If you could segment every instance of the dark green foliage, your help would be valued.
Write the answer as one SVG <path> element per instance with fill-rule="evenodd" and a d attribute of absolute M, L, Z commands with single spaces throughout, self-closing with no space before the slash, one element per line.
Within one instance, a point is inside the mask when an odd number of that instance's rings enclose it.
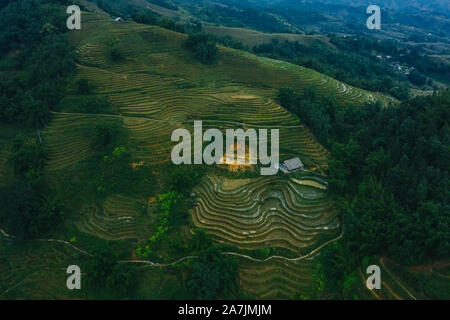
<path fill-rule="evenodd" d="M 119 62 L 124 60 L 125 58 L 121 50 L 116 46 L 112 46 L 110 49 L 109 53 L 110 57 L 113 62 Z"/>
<path fill-rule="evenodd" d="M 62 220 L 62 204 L 58 200 L 45 195 L 40 195 L 33 186 L 26 182 L 19 180 L 0 190 L 0 224 L 11 234 L 15 237 L 29 239 L 39 237 L 54 229 Z"/>
<path fill-rule="evenodd" d="M 216 41 L 214 37 L 206 34 L 191 34 L 185 43 L 186 46 L 194 55 L 201 63 L 208 64 L 212 64 L 216 62 L 218 58 L 218 50 L 216 45 Z"/>
<path fill-rule="evenodd" d="M 15 137 L 12 144 L 11 152 L 8 158 L 8 163 L 14 170 L 17 175 L 25 177 L 30 181 L 34 181 L 38 180 L 44 167 L 47 157 L 42 145 L 38 141 L 23 134 L 20 134 Z"/>
<path fill-rule="evenodd" d="M 194 186 L 198 183 L 204 174 L 206 169 L 204 166 L 192 165 L 185 165 L 177 166 L 170 164 L 165 172 L 164 179 L 165 184 L 168 188 L 172 188 L 179 192 L 187 192 Z"/>
<path fill-rule="evenodd" d="M 100 123 L 95 126 L 92 144 L 95 149 L 99 151 L 103 151 L 110 150 L 115 146 L 119 144 L 126 139 L 126 133 L 118 123 L 114 122 L 115 123 Z"/>
<path fill-rule="evenodd" d="M 183 25 L 165 17 L 159 19 L 156 14 L 139 12 L 140 13 L 133 13 L 131 16 L 134 21 L 138 23 L 150 25 L 156 25 L 166 29 L 182 33 L 184 33 L 188 30 L 195 32 L 201 31 L 201 24 L 195 23 L 187 23 Z"/>
<path fill-rule="evenodd" d="M 137 196 L 142 195 L 148 196 L 154 189 L 155 182 L 151 167 L 146 166 L 133 168 L 132 164 L 135 160 L 129 150 L 123 146 L 117 147 L 113 143 L 116 138 L 120 142 L 123 136 L 111 136 L 109 145 L 102 147 L 97 144 L 98 151 L 96 155 L 90 162 L 86 164 L 86 169 L 88 173 L 87 180 L 89 180 L 85 187 L 90 189 L 92 193 L 104 198 L 115 193 Z"/>
<path fill-rule="evenodd" d="M 248 4 L 237 1 L 233 1 L 227 5 L 221 5 L 212 3 L 206 6 L 189 6 L 188 9 L 192 14 L 194 16 L 208 22 L 218 25 L 226 25 L 232 27 L 246 27 L 270 33 L 283 33 L 292 31 L 292 27 L 286 25 L 270 12 L 256 7 L 249 7 Z"/>
<path fill-rule="evenodd" d="M 0 122 L 19 123 L 25 127 L 39 128 L 46 124 L 49 118 L 49 112 L 58 102 L 62 96 L 67 77 L 75 70 L 73 52 L 67 42 L 60 34 L 66 30 L 65 23 L 66 18 L 61 7 L 55 5 L 55 1 L 43 1 L 25 0 L 11 3 L 0 11 L 0 69 L 2 78 L 0 82 L 0 100 L 2 104 L 0 111 Z"/>
<path fill-rule="evenodd" d="M 399 99 L 408 99 L 408 83 L 405 77 L 400 74 L 395 72 L 393 67 L 386 62 L 376 57 L 372 52 L 385 52 L 387 49 L 375 41 L 370 41 L 363 38 L 351 38 L 352 42 L 347 38 L 338 38 L 333 35 L 329 41 L 338 47 L 334 48 L 320 41 L 316 41 L 309 45 L 304 45 L 297 42 L 286 41 L 281 42 L 274 38 L 270 43 L 262 44 L 253 48 L 254 53 L 277 59 L 284 60 L 301 65 L 331 76 L 339 80 L 361 88 L 388 93 Z"/>
<path fill-rule="evenodd" d="M 319 104 L 309 90 L 301 96 L 289 89 L 280 89 L 279 98 L 283 106 L 296 113 L 304 120 L 322 142 L 331 149 L 328 174 L 331 189 L 337 198 L 344 216 L 345 236 L 339 248 L 327 249 L 327 255 L 339 255 L 330 259 L 347 261 L 330 274 L 323 262 L 322 268 L 327 276 L 330 284 L 343 284 L 345 278 L 349 277 L 364 256 L 388 254 L 393 260 L 406 264 L 418 264 L 438 259 L 448 259 L 450 250 L 450 196 L 449 192 L 450 134 L 448 121 L 450 110 L 450 91 L 443 91 L 428 97 L 419 97 L 405 102 L 399 106 L 383 108 L 378 105 L 368 105 L 363 108 L 343 107 L 334 102 Z"/>
<path fill-rule="evenodd" d="M 136 22 L 141 24 L 152 25 L 157 25 L 158 19 L 153 15 L 148 14 L 139 12 L 140 13 L 135 13 L 132 15 L 132 19 Z"/>
<path fill-rule="evenodd" d="M 195 260 L 190 278 L 187 282 L 187 286 L 196 299 L 204 300 L 222 298 L 226 298 L 231 293 L 235 292 L 237 288 L 237 281 L 236 281 L 238 273 L 237 264 L 230 256 L 222 254 L 219 246 L 215 245 L 210 247 L 200 254 L 197 260 Z"/>
<path fill-rule="evenodd" d="M 149 2 L 157 5 L 167 9 L 177 11 L 178 9 L 179 8 L 175 5 L 169 0 L 170 1 L 164 0 L 146 0 Z"/>
<path fill-rule="evenodd" d="M 77 80 L 75 84 L 76 84 L 76 88 L 77 92 L 78 93 L 82 95 L 86 95 L 90 94 L 93 90 L 94 89 L 93 85 L 89 83 L 89 80 L 85 78 L 80 78 L 82 79 Z"/>
<path fill-rule="evenodd" d="M 4 8 L 0 12 L 0 58 L 14 50 L 23 50 L 37 45 L 46 35 L 44 31 L 44 25 L 53 23 L 56 31 L 62 32 L 65 20 L 63 17 L 63 12 L 53 4 L 41 5 L 40 1 L 32 0 L 24 0 L 20 1 L 11 1 L 9 5 Z"/>
<path fill-rule="evenodd" d="M 191 246 L 193 251 L 197 252 L 201 252 L 205 250 L 211 246 L 212 242 L 210 237 L 203 228 L 199 228 L 201 229 L 195 229 L 192 238 L 192 242 Z"/>
<path fill-rule="evenodd" d="M 98 114 L 102 114 L 107 113 L 111 110 L 112 106 L 110 102 L 105 98 L 101 97 L 102 98 L 90 98 L 86 99 L 80 104 L 78 112 L 85 113 Z"/>
<path fill-rule="evenodd" d="M 120 263 L 118 262 L 119 258 L 111 244 L 105 246 L 101 246 L 97 248 L 87 266 L 86 270 L 88 286 L 93 290 L 107 290 L 117 294 L 127 294 L 134 288 L 137 283 L 137 274 L 135 266 L 130 264 Z"/>
<path fill-rule="evenodd" d="M 426 77 L 422 75 L 419 71 L 415 70 L 412 70 L 410 74 L 408 76 L 409 81 L 416 85 L 421 86 L 425 85 L 426 81 Z"/>
<path fill-rule="evenodd" d="M 215 40 L 220 44 L 227 47 L 236 49 L 240 50 L 244 50 L 249 51 L 249 47 L 241 42 L 237 41 L 230 36 L 214 36 Z"/>
<path fill-rule="evenodd" d="M 97 0 L 97 6 L 101 9 L 109 14 L 114 17 L 118 17 L 121 16 L 121 12 L 112 8 L 106 1 L 101 0 Z"/>

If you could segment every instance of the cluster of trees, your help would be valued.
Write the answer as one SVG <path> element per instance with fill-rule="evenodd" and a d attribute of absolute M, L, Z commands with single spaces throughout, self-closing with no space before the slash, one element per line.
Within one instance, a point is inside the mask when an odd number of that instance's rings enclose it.
<path fill-rule="evenodd" d="M 129 294 L 135 287 L 137 283 L 137 273 L 135 265 L 128 263 L 118 263 L 119 257 L 117 253 L 117 248 L 115 248 L 109 243 L 105 246 L 100 246 L 96 248 L 88 262 L 86 264 L 86 271 L 88 288 L 97 292 L 102 290 L 108 292 L 107 296 L 111 296 L 111 292 L 114 294 Z"/>
<path fill-rule="evenodd" d="M 418 264 L 438 259 L 448 259 L 450 250 L 450 218 L 449 187 L 450 133 L 449 128 L 450 94 L 448 90 L 426 97 L 419 97 L 406 101 L 399 106 L 382 107 L 379 103 L 367 105 L 363 108 L 339 105 L 330 98 L 320 103 L 312 88 L 301 95 L 289 89 L 281 89 L 279 95 L 281 104 L 299 116 L 331 152 L 328 174 L 330 186 L 342 211 L 345 228 L 345 236 L 339 243 L 324 249 L 322 268 L 330 287 L 342 289 L 343 284 L 349 285 L 354 277 L 352 274 L 365 256 L 386 255 L 399 262 L 406 264 Z M 330 269 L 329 261 L 339 262 Z"/>
<path fill-rule="evenodd" d="M 40 179 L 47 157 L 47 155 L 40 142 L 35 139 L 30 137 L 23 133 L 20 133 L 12 140 L 11 149 L 6 163 L 13 168 L 14 172 L 17 176 L 25 179 L 31 182 L 36 182 Z"/>
<path fill-rule="evenodd" d="M 238 273 L 237 262 L 229 256 L 222 254 L 221 246 L 210 244 L 205 250 L 201 251 L 199 257 L 194 262 L 191 273 L 187 282 L 187 287 L 195 299 L 208 300 L 222 298 L 231 298 L 236 295 L 239 286 L 237 281 L 238 277 Z"/>
<path fill-rule="evenodd" d="M 149 2 L 157 5 L 164 8 L 176 11 L 178 11 L 178 7 L 173 3 L 169 0 L 146 0 Z"/>
<path fill-rule="evenodd" d="M 217 5 L 197 6 L 190 6 L 186 8 L 192 13 L 192 15 L 204 21 L 220 25 L 224 25 L 232 27 L 246 27 L 264 32 L 275 33 L 286 33 L 292 31 L 292 27 L 287 25 L 282 21 L 268 11 L 254 7 L 252 8 L 243 4 L 238 2 L 234 2 L 228 6 Z"/>
<path fill-rule="evenodd" d="M 165 172 L 161 182 L 163 188 L 166 188 L 167 192 L 158 194 L 155 201 L 157 216 L 157 228 L 153 236 L 149 238 L 149 243 L 144 246 L 137 249 L 136 252 L 139 256 L 148 257 L 162 248 L 163 243 L 169 246 L 168 250 L 175 251 L 179 249 L 186 251 L 188 248 L 180 244 L 180 239 L 177 234 L 183 224 L 187 223 L 189 215 L 189 210 L 193 204 L 193 199 L 189 191 L 199 182 L 205 171 L 205 168 L 201 166 L 175 166 L 171 164 L 161 167 L 162 171 Z"/>
<path fill-rule="evenodd" d="M 331 47 L 325 44 L 321 41 L 316 41 L 310 45 L 304 45 L 295 40 L 295 42 L 286 40 L 281 42 L 275 38 L 271 42 L 255 46 L 252 51 L 257 54 L 267 56 L 272 58 L 284 60 L 310 68 L 333 77 L 339 80 L 364 89 L 388 93 L 397 98 L 403 100 L 408 98 L 408 89 L 409 83 L 405 77 L 395 73 L 393 68 L 388 64 L 377 58 L 365 46 L 357 47 L 343 46 L 339 41 L 348 41 L 341 37 L 338 42 L 335 38 L 331 38 L 332 43 L 340 44 L 337 49 Z M 360 41 L 364 44 L 365 40 L 356 39 L 355 44 Z"/>
<path fill-rule="evenodd" d="M 218 50 L 216 41 L 215 37 L 208 34 L 198 33 L 196 34 L 191 34 L 185 42 L 185 45 L 201 63 L 208 64 L 212 64 L 216 62 L 218 58 Z"/>
<path fill-rule="evenodd" d="M 131 14 L 131 19 L 136 22 L 143 24 L 160 26 L 160 27 L 174 31 L 182 33 L 186 33 L 191 32 L 196 33 L 201 32 L 203 28 L 201 22 L 197 20 L 188 21 L 182 24 L 175 21 L 171 19 L 164 17 L 160 17 L 156 14 L 149 12 L 135 12 Z"/>
<path fill-rule="evenodd" d="M 432 80 L 426 77 L 436 77 L 440 79 L 448 79 L 450 72 L 450 66 L 443 61 L 421 53 L 420 49 L 415 47 L 406 49 L 400 48 L 389 42 L 382 41 L 382 42 L 375 41 L 367 38 L 355 37 L 339 37 L 333 34 L 330 37 L 330 42 L 340 50 L 347 52 L 356 52 L 368 56 L 375 52 L 380 55 L 387 56 L 391 56 L 391 60 L 399 61 L 399 63 L 414 67 L 414 68 L 408 76 L 408 80 L 412 83 L 419 86 L 426 84 L 432 83 Z"/>
<path fill-rule="evenodd" d="M 62 1 L 50 0 L 41 1 L 31 0 L 25 0 L 10 3 L 0 11 L 0 102 L 2 106 L 0 113 L 0 122 L 17 123 L 26 127 L 40 128 L 49 120 L 49 112 L 58 102 L 62 96 L 67 77 L 76 69 L 71 48 L 61 35 L 67 29 L 65 25 L 66 17 L 65 13 L 59 5 Z"/>
<path fill-rule="evenodd" d="M 122 12 L 111 7 L 108 3 L 103 0 L 96 0 L 96 3 L 98 7 L 104 11 L 112 16 L 117 17 L 118 17 L 122 15 Z M 92 2 L 94 1 L 92 0 L 88 0 Z"/>
<path fill-rule="evenodd" d="M 13 169 L 15 176 L 11 182 L 2 188 L 0 188 L 0 226 L 15 237 L 21 239 L 31 239 L 43 236 L 55 230 L 62 221 L 63 209 L 63 204 L 54 193 L 46 189 L 41 178 L 47 156 L 40 142 L 24 133 L 19 133 L 12 141 L 9 154 L 7 161 L 7 165 Z"/>
<path fill-rule="evenodd" d="M 31 183 L 25 180 L 19 179 L 0 189 L 0 223 L 1 227 L 6 229 L 8 233 L 19 239 L 33 239 L 47 234 L 54 230 L 62 221 L 62 214 L 63 206 L 61 201 L 47 194 L 35 183 Z"/>

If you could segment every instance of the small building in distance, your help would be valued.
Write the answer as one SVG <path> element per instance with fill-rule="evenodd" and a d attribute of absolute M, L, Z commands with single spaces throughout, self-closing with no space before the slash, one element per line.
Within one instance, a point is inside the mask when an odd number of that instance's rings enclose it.
<path fill-rule="evenodd" d="M 300 159 L 298 158 L 294 158 L 285 161 L 279 164 L 279 168 L 282 172 L 286 174 L 295 172 L 299 170 L 303 170 L 304 169 L 304 165 Z"/>

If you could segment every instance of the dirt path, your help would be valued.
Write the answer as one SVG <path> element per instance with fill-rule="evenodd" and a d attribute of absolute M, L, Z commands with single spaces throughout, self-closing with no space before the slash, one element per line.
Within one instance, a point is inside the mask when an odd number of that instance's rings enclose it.
<path fill-rule="evenodd" d="M 409 271 L 414 272 L 428 271 L 432 272 L 437 270 L 434 269 L 442 269 L 447 267 L 450 266 L 450 261 L 437 261 L 433 263 L 428 265 L 409 266 L 408 269 Z"/>
<path fill-rule="evenodd" d="M 337 241 L 343 237 L 344 233 L 344 231 L 342 231 L 340 235 L 337 237 L 326 242 L 317 248 L 313 250 L 307 254 L 303 256 L 300 256 L 296 258 L 289 258 L 282 256 L 272 256 L 265 259 L 258 259 L 251 257 L 250 256 L 232 252 L 224 252 L 223 254 L 239 256 L 240 257 L 245 258 L 252 261 L 259 262 L 263 262 L 268 261 L 274 259 L 280 259 L 293 262 L 302 260 L 312 256 L 324 247 L 329 244 L 333 242 Z"/>
<path fill-rule="evenodd" d="M 49 267 L 43 267 L 33 272 L 8 289 L 3 292 L 2 295 L 6 294 L 10 291 L 16 288 L 26 281 L 28 279 L 35 275 L 37 273 Z"/>
<path fill-rule="evenodd" d="M 383 300 L 383 299 L 376 291 L 376 289 L 370 290 L 371 289 L 367 289 L 376 297 L 377 300 Z M 365 279 L 364 275 L 360 267 L 359 270 L 358 270 L 362 280 L 365 287 L 367 288 L 366 281 L 367 283 L 367 279 Z"/>
<path fill-rule="evenodd" d="M 147 260 L 123 260 L 117 261 L 120 263 L 134 263 L 147 264 L 148 266 L 155 267 L 167 267 L 175 265 L 182 262 L 191 259 L 195 259 L 199 257 L 197 256 L 188 256 L 181 258 L 174 262 L 166 264 L 155 263 L 151 261 Z"/>
<path fill-rule="evenodd" d="M 324 247 L 329 244 L 342 238 L 344 234 L 344 230 L 342 230 L 341 234 L 337 237 L 326 242 L 317 248 L 313 250 L 307 254 L 296 258 L 289 258 L 282 256 L 272 256 L 265 259 L 259 259 L 251 257 L 247 255 L 242 254 L 233 252 L 224 252 L 221 254 L 228 255 L 232 255 L 247 259 L 252 261 L 259 262 L 263 262 L 268 261 L 274 259 L 280 259 L 293 262 L 302 260 L 312 256 Z M 163 267 L 172 266 L 187 260 L 192 259 L 198 258 L 198 256 L 186 256 L 174 262 L 166 264 L 157 263 L 149 260 L 121 260 L 117 262 L 122 263 L 141 263 L 156 267 Z M 86 255 L 92 256 L 92 254 L 82 249 L 75 246 L 69 242 L 64 240 L 54 239 L 36 239 L 37 241 L 52 242 L 57 242 L 69 246 L 75 250 Z M 0 229 L 0 233 L 4 236 L 8 238 L 13 239 L 14 237 L 6 233 L 4 230 Z"/>
<path fill-rule="evenodd" d="M 383 281 L 382 282 L 382 287 L 387 289 L 392 296 L 394 296 L 396 300 L 405 300 L 404 298 L 397 294 L 387 282 Z"/>
<path fill-rule="evenodd" d="M 91 256 L 93 255 L 75 246 L 69 242 L 67 241 L 55 239 L 36 239 L 39 241 L 56 242 L 62 243 L 67 245 L 80 252 L 87 255 Z"/>
<path fill-rule="evenodd" d="M 380 262 L 382 266 L 395 282 L 408 294 L 408 296 L 414 300 L 417 300 L 417 298 L 404 286 L 392 272 L 388 269 L 384 263 L 384 257 L 380 257 Z"/>

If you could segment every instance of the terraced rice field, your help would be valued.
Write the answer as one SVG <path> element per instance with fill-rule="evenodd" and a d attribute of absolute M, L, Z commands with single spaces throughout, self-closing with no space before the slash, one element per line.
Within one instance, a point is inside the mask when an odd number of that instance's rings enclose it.
<path fill-rule="evenodd" d="M 78 114 L 54 114 L 52 120 L 48 126 L 43 130 L 41 134 L 45 148 L 48 154 L 48 158 L 47 167 L 51 170 L 57 170 L 76 163 L 92 155 L 93 151 L 90 145 L 90 140 L 86 130 L 95 126 L 96 117 L 90 115 Z"/>
<path fill-rule="evenodd" d="M 71 34 L 71 42 L 76 46 L 80 64 L 77 79 L 86 78 L 95 86 L 95 95 L 105 97 L 119 108 L 119 115 L 99 114 L 95 115 L 56 113 L 50 124 L 42 134 L 45 145 L 50 155 L 49 170 L 58 170 L 75 164 L 92 154 L 86 129 L 94 126 L 97 121 L 120 121 L 129 132 L 130 142 L 135 148 L 135 157 L 148 165 L 170 161 L 170 153 L 174 143 L 169 140 L 173 130 L 183 127 L 191 130 L 194 120 L 202 120 L 204 128 L 280 129 L 280 160 L 299 156 L 307 167 L 322 168 L 327 167 L 327 152 L 317 141 L 306 126 L 294 116 L 275 102 L 278 87 L 292 87 L 300 90 L 314 84 L 320 93 L 334 93 L 339 100 L 359 104 L 381 97 L 344 84 L 309 69 L 287 63 L 255 56 L 248 53 L 221 47 L 219 64 L 212 66 L 205 66 L 195 61 L 182 44 L 186 36 L 160 28 L 129 23 L 118 24 L 92 14 L 86 14 L 83 24 L 83 32 Z M 243 249 L 256 249 L 270 246 L 285 248 L 296 253 L 320 246 L 325 240 L 340 233 L 341 227 L 334 203 L 329 199 L 326 184 L 316 177 L 289 178 L 277 176 L 247 179 L 232 179 L 209 175 L 204 178 L 194 191 L 198 197 L 197 205 L 191 212 L 194 224 L 207 230 L 216 241 L 234 245 Z M 287 298 L 300 291 L 309 291 L 312 259 L 293 262 L 282 260 L 257 262 L 241 259 L 240 268 L 242 286 L 250 293 L 262 298 Z M 105 239 L 113 240 L 137 238 L 136 217 L 139 210 L 135 199 L 118 195 L 108 198 L 103 207 L 87 207 L 81 214 L 77 225 L 80 230 Z M 125 58 L 119 62 L 110 62 L 108 41 L 115 41 Z"/>
<path fill-rule="evenodd" d="M 252 297 L 259 299 L 291 299 L 295 294 L 300 293 L 307 297 L 311 297 L 312 285 L 311 275 L 313 263 L 313 259 L 297 261 L 295 262 L 277 259 L 263 262 L 253 261 L 246 259 L 240 259 L 240 275 L 241 287 Z"/>
<path fill-rule="evenodd" d="M 317 245 L 320 237 L 329 234 L 337 234 L 340 228 L 340 224 L 334 204 L 329 198 L 326 190 L 301 184 L 297 180 L 278 177 L 265 177 L 253 179 L 231 179 L 207 176 L 193 191 L 200 197 L 195 208 L 191 211 L 194 224 L 198 227 L 205 228 L 218 242 L 229 243 L 243 249 L 255 249 L 269 246 L 285 248 L 297 252 L 301 248 L 311 247 Z"/>
<path fill-rule="evenodd" d="M 67 277 L 66 272 L 67 266 L 79 260 L 79 254 L 71 248 L 60 243 L 43 241 L 36 241 L 28 248 L 21 247 L 20 252 L 10 252 L 4 248 L 0 249 L 0 299 L 43 299 L 68 298 L 76 293 L 69 291 L 65 285 Z M 44 287 L 42 283 L 46 284 Z"/>
<path fill-rule="evenodd" d="M 101 238 L 109 240 L 115 240 L 137 238 L 136 227 L 136 215 L 139 213 L 137 201 L 132 198 L 119 195 L 115 195 L 106 200 L 101 211 L 96 207 L 89 207 L 84 210 L 81 215 L 81 221 L 77 224 L 80 231 L 86 232 Z"/>

